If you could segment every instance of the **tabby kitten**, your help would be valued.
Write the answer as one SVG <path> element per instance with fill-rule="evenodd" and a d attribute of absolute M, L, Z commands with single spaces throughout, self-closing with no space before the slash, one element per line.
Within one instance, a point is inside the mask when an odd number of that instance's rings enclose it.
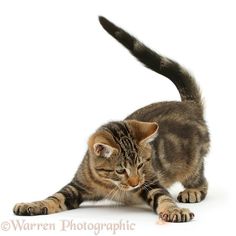
<path fill-rule="evenodd" d="M 88 150 L 72 181 L 58 192 L 44 200 L 30 203 L 15 204 L 14 211 L 15 215 L 33 215 L 50 214 L 77 208 L 85 201 L 97 201 L 103 199 L 110 199 L 127 204 L 133 204 L 146 202 L 163 220 L 170 222 L 188 222 L 195 216 L 190 210 L 178 207 L 174 199 L 166 189 L 176 182 L 181 182 L 185 190 L 179 193 L 177 200 L 184 203 L 197 203 L 204 199 L 207 193 L 207 181 L 204 175 L 204 157 L 207 153 L 209 148 L 209 133 L 203 117 L 203 107 L 199 90 L 193 78 L 177 63 L 156 53 L 144 45 L 135 38 L 103 17 L 99 17 L 100 23 L 107 32 L 122 44 L 140 61 L 147 67 L 168 78 L 176 85 L 181 97 L 181 101 L 155 103 L 135 111 L 123 121 L 109 123 L 102 126 L 88 139 Z"/>

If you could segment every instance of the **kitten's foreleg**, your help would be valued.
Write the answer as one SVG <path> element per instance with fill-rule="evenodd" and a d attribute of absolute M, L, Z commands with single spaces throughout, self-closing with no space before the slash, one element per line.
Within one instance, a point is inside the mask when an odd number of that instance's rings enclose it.
<path fill-rule="evenodd" d="M 41 201 L 37 201 L 29 203 L 19 203 L 14 206 L 13 212 L 17 215 L 31 216 L 36 215 L 42 215 L 55 213 L 67 210 L 78 208 L 81 203 L 86 199 L 89 194 L 85 188 L 78 182 L 77 181 L 73 181 L 64 187 L 59 191 L 53 195 Z"/>
<path fill-rule="evenodd" d="M 140 193 L 141 197 L 148 203 L 159 216 L 159 217 L 165 221 L 170 222 L 185 222 L 189 221 L 193 219 L 194 215 L 191 211 L 185 208 L 179 208 L 176 204 L 174 200 L 171 196 L 167 190 L 157 184 L 156 186 L 151 185 L 149 186 L 145 186 L 145 187 Z"/>

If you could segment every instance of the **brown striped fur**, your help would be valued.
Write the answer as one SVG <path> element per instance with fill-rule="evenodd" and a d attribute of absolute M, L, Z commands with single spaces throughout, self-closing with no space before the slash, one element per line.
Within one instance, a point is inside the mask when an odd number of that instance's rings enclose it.
<path fill-rule="evenodd" d="M 204 176 L 204 157 L 207 153 L 209 148 L 209 133 L 203 115 L 203 108 L 200 93 L 195 81 L 179 64 L 152 51 L 132 36 L 103 17 L 98 18 L 104 29 L 128 49 L 135 57 L 149 68 L 170 79 L 176 85 L 181 97 L 181 102 L 163 102 L 155 103 L 135 111 L 123 121 L 111 122 L 100 127 L 90 138 L 88 142 L 88 150 L 72 181 L 58 192 L 44 200 L 31 203 L 19 203 L 14 208 L 14 213 L 18 215 L 32 215 L 49 214 L 76 208 L 84 201 L 97 201 L 103 199 L 110 199 L 127 204 L 133 204 L 145 202 L 165 221 L 176 222 L 183 222 L 190 221 L 195 215 L 187 209 L 179 208 L 170 194 L 166 189 L 176 182 L 181 182 L 185 189 L 178 196 L 178 202 L 191 203 L 199 202 L 205 198 L 207 193 L 207 182 Z"/>

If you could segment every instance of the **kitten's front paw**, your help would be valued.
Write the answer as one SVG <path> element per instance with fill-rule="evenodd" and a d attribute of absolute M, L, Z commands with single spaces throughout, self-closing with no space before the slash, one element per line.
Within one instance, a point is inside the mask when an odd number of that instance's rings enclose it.
<path fill-rule="evenodd" d="M 19 203 L 14 206 L 13 211 L 16 215 L 27 216 L 41 215 L 45 215 L 48 214 L 48 208 L 42 204 L 42 202 L 38 201 L 40 202 L 24 203 Z"/>
<path fill-rule="evenodd" d="M 159 217 L 163 220 L 167 222 L 187 222 L 193 219 L 194 218 L 194 214 L 189 210 L 185 208 L 178 208 L 174 207 L 176 208 L 171 208 L 159 213 Z"/>

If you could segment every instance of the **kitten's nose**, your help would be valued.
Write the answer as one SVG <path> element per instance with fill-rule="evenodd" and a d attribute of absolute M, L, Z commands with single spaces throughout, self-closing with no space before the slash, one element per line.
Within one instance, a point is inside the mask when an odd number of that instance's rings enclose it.
<path fill-rule="evenodd" d="M 136 187 L 139 183 L 139 177 L 137 176 L 133 176 L 128 179 L 128 184 L 133 187 Z"/>

